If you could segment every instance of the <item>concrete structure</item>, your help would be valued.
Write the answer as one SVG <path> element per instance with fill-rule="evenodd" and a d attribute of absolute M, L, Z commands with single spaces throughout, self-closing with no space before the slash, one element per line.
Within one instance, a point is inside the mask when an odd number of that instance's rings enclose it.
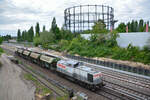
<path fill-rule="evenodd" d="M 120 38 L 119 36 L 117 39 L 118 45 L 121 47 L 126 47 L 130 44 L 134 45 L 132 46 L 137 46 L 141 48 L 143 48 L 145 46 L 149 46 L 150 44 L 150 32 L 134 32 L 130 33 L 119 33 Z"/>

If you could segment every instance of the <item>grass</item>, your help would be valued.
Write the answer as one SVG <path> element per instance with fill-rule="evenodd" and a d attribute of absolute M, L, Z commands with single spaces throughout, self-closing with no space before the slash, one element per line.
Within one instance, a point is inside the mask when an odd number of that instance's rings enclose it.
<path fill-rule="evenodd" d="M 0 60 L 0 67 L 2 67 L 2 64 Z"/>
<path fill-rule="evenodd" d="M 69 100 L 68 97 L 68 95 L 61 97 L 57 97 L 56 100 Z"/>
<path fill-rule="evenodd" d="M 3 52 L 4 54 L 4 51 L 1 47 L 0 49 L 0 56 Z"/>
<path fill-rule="evenodd" d="M 35 84 L 36 88 L 36 93 L 39 93 L 43 96 L 48 93 L 52 93 L 49 89 L 44 86 L 45 85 L 40 84 L 38 80 L 30 74 L 29 73 L 25 73 L 27 74 L 24 74 L 24 78 L 27 80 L 30 80 Z M 25 65 L 28 69 L 33 70 L 31 66 L 29 66 Z M 23 64 L 22 61 L 19 60 L 19 63 L 22 64 Z"/>
<path fill-rule="evenodd" d="M 0 50 L 0 57 L 1 55 L 4 51 L 1 47 Z M 0 67 L 2 67 L 2 64 L 0 60 Z"/>
<path fill-rule="evenodd" d="M 36 87 L 36 93 L 37 93 L 43 96 L 48 93 L 52 94 L 52 91 L 51 91 L 47 88 L 41 84 L 40 84 L 38 80 L 30 74 L 29 73 L 25 73 L 27 74 L 24 74 L 24 78 L 27 80 L 29 80 L 33 82 Z M 68 97 L 68 95 L 66 95 L 62 97 L 57 97 L 56 100 L 69 100 Z"/>
<path fill-rule="evenodd" d="M 52 94 L 50 93 L 53 93 L 47 88 L 43 85 L 41 84 L 40 83 L 37 79 L 30 74 L 29 73 L 25 73 L 27 74 L 24 74 L 24 78 L 27 80 L 29 80 L 33 82 L 36 87 L 36 93 L 37 93 L 43 96 L 48 93 Z"/>

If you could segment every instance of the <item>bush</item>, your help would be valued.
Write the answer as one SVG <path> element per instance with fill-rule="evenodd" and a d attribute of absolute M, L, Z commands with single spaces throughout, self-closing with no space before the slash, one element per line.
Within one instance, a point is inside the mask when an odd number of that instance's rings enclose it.
<path fill-rule="evenodd" d="M 35 37 L 33 41 L 33 42 L 35 46 L 42 45 L 42 47 L 46 48 L 44 47 L 48 48 L 48 45 L 53 42 L 54 42 L 54 34 L 51 32 L 45 31 L 40 33 L 40 37 Z"/>
<path fill-rule="evenodd" d="M 2 67 L 2 63 L 0 61 L 0 67 Z"/>
<path fill-rule="evenodd" d="M 42 45 L 48 44 L 54 42 L 54 34 L 52 32 L 44 31 L 45 32 L 41 32 L 40 35 L 40 40 Z"/>
<path fill-rule="evenodd" d="M 62 51 L 66 50 L 70 43 L 68 40 L 61 40 L 59 43 L 59 47 L 61 51 Z"/>
<path fill-rule="evenodd" d="M 2 36 L 1 38 L 0 36 L 0 44 L 2 44 L 3 40 Z"/>
<path fill-rule="evenodd" d="M 34 45 L 36 46 L 41 45 L 41 41 L 40 37 L 34 37 L 33 42 Z"/>

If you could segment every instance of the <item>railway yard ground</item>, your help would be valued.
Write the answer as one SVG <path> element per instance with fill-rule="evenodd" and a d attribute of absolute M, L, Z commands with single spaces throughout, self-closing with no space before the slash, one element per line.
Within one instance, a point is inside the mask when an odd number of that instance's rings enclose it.
<path fill-rule="evenodd" d="M 6 54 L 2 54 L 0 59 L 3 65 L 0 69 L 0 100 L 32 100 L 36 99 L 34 97 L 35 86 L 28 81 L 22 79 L 21 76 L 23 74 L 21 68 L 17 67 L 17 65 L 10 63 L 12 62 L 8 60 L 10 59 L 8 59 Z"/>
<path fill-rule="evenodd" d="M 101 71 L 103 73 L 104 77 L 104 81 L 106 85 L 100 90 L 96 92 L 93 92 L 86 89 L 85 88 L 78 85 L 65 79 L 46 69 L 39 67 L 39 65 L 31 63 L 31 62 L 26 60 L 22 58 L 17 56 L 16 58 L 19 59 L 20 64 L 17 66 L 18 65 L 13 65 L 20 70 L 25 70 L 27 78 L 29 78 L 31 74 L 37 78 L 37 80 L 44 82 L 45 86 L 49 88 L 53 93 L 55 96 L 60 95 L 64 96 L 63 92 L 65 91 L 62 89 L 55 91 L 59 88 L 57 86 L 55 87 L 51 87 L 51 85 L 54 85 L 49 81 L 42 81 L 42 79 L 38 78 L 41 76 L 36 76 L 37 74 L 30 70 L 38 71 L 39 72 L 46 77 L 51 78 L 48 80 L 55 80 L 55 81 L 63 86 L 67 87 L 74 90 L 76 92 L 80 91 L 88 95 L 89 99 L 90 100 L 150 100 L 150 78 L 144 77 L 138 75 L 134 75 L 127 73 L 123 73 L 118 71 L 105 68 L 102 66 L 86 63 L 87 65 L 88 66 L 96 69 Z M 6 44 L 1 46 L 5 51 L 6 53 L 12 55 L 14 54 L 15 46 L 14 44 Z M 34 96 L 35 87 L 33 84 L 29 84 L 34 87 L 33 95 L 32 96 L 33 98 L 26 99 L 21 99 L 22 100 L 34 100 Z M 4 62 L 3 60 L 6 60 L 7 56 L 4 54 L 1 56 L 6 58 L 1 61 Z M 6 68 L 4 67 L 2 67 L 0 71 L 2 71 L 3 68 Z M 3 73 L 0 73 L 0 78 L 2 78 L 1 75 Z M 60 94 L 56 93 L 61 90 Z M 32 91 L 30 90 L 31 91 L 26 94 L 24 95 L 27 95 Z M 30 96 L 26 96 L 28 97 L 32 97 L 31 96 L 31 93 Z M 12 65 L 14 64 L 9 64 L 9 66 Z M 8 99 L 9 100 L 14 100 L 14 99 Z M 7 60 L 9 63 L 11 62 Z M 0 80 L 0 84 L 1 86 L 1 82 Z M 20 100 L 19 99 L 15 99 L 16 100 Z M 13 74 L 11 77 L 14 76 Z M 19 72 L 22 73 L 22 71 Z M 28 80 L 27 83 L 29 83 Z M 27 73 L 28 71 L 28 75 Z M 1 94 L 0 96 L 1 98 Z"/>
<path fill-rule="evenodd" d="M 9 58 L 11 54 L 6 51 L 5 52 L 5 53 L 1 55 L 0 61 L 2 62 L 2 66 L 0 69 L 0 100 L 45 100 L 43 99 L 49 98 L 52 100 L 58 100 L 56 99 L 64 100 L 68 100 L 68 96 L 67 93 L 62 92 L 62 91 L 49 82 L 47 81 L 39 75 L 32 73 L 34 72 L 29 71 L 30 68 L 30 70 L 33 69 L 29 66 L 25 64 L 24 65 L 24 66 L 20 64 L 15 64 L 12 62 L 11 62 Z M 19 60 L 20 62 L 21 64 L 21 60 Z M 23 69 L 23 67 L 25 68 L 27 69 Z M 27 68 L 28 66 L 28 70 Z M 46 99 L 48 100 L 50 99 Z"/>

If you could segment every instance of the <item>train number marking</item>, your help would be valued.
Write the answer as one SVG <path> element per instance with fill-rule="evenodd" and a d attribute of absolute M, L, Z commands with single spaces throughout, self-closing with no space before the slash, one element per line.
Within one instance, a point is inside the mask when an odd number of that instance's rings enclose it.
<path fill-rule="evenodd" d="M 67 67 L 61 64 L 58 64 L 58 66 L 64 69 Z"/>

